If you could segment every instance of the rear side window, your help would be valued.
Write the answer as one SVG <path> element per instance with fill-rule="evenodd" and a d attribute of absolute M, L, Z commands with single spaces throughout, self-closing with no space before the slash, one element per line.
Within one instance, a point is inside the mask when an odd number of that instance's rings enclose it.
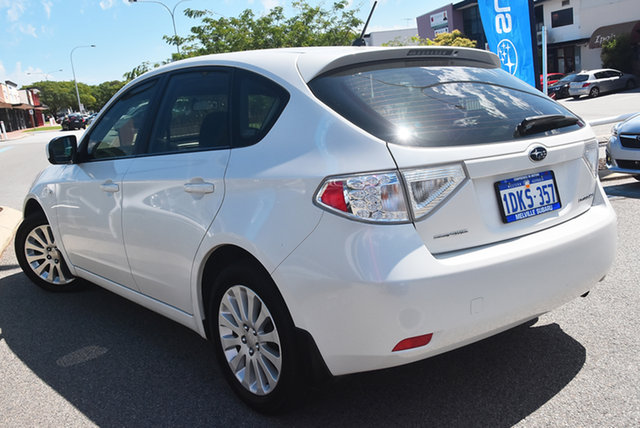
<path fill-rule="evenodd" d="M 503 70 L 494 68 L 482 68 L 470 65 L 460 66 L 433 65 L 426 62 L 398 62 L 380 63 L 341 70 L 317 77 L 309 83 L 310 88 L 319 99 L 347 119 L 368 132 L 386 141 L 398 144 L 428 147 L 438 147 L 480 144 L 513 140 L 517 125 L 527 118 L 544 115 L 562 115 L 574 117 L 569 111 Z M 546 134 L 564 132 L 577 129 L 576 125 L 545 131 Z"/>
<path fill-rule="evenodd" d="M 243 70 L 237 70 L 235 76 L 237 97 L 234 97 L 234 106 L 235 146 L 240 147 L 248 146 L 256 143 L 264 137 L 275 123 L 289 99 L 289 93 L 276 83 L 254 73 Z"/>

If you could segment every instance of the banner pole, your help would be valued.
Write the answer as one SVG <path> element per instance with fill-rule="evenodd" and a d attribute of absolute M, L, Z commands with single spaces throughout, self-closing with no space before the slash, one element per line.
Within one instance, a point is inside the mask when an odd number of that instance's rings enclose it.
<path fill-rule="evenodd" d="M 543 82 L 543 92 L 546 96 L 548 94 L 547 89 L 548 89 L 547 74 L 548 70 L 547 57 L 547 31 L 546 26 L 543 25 L 542 30 L 542 64 L 543 70 L 542 68 Z"/>

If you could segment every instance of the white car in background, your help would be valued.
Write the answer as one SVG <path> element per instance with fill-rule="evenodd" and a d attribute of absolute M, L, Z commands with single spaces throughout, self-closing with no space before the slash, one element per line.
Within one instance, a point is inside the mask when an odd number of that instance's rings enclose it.
<path fill-rule="evenodd" d="M 25 200 L 24 217 L 14 244 L 21 268 L 38 286 L 54 291 L 74 289 L 85 279 L 164 315 L 212 340 L 221 368 L 233 390 L 249 405 L 261 411 L 276 411 L 309 382 L 311 370 L 336 376 L 406 364 L 469 344 L 528 321 L 587 292 L 606 275 L 616 251 L 616 217 L 598 180 L 598 144 L 591 129 L 564 107 L 500 69 L 500 59 L 487 51 L 448 47 L 371 48 L 333 47 L 240 52 L 195 58 L 169 64 L 134 80 L 113 97 L 78 143 L 74 135 L 60 136 L 47 145 L 51 166 L 38 177 Z"/>
<path fill-rule="evenodd" d="M 569 95 L 576 99 L 580 98 L 580 96 L 588 96 L 592 98 L 598 97 L 601 93 L 617 91 L 627 89 L 632 89 L 636 87 L 636 79 L 634 75 L 630 74 L 625 74 L 617 70 L 611 69 L 598 69 L 594 70 L 579 72 L 568 86 Z"/>

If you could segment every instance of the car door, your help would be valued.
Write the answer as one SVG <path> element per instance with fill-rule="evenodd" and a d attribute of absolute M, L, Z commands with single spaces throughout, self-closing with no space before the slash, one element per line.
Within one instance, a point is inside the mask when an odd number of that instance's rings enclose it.
<path fill-rule="evenodd" d="M 620 90 L 624 88 L 625 84 L 624 80 L 622 77 L 622 73 L 619 72 L 614 70 L 609 70 L 608 73 L 611 83 L 610 91 L 611 90 Z"/>
<path fill-rule="evenodd" d="M 188 313 L 192 313 L 190 283 L 193 260 L 199 245 L 220 207 L 225 193 L 224 176 L 230 153 L 230 103 L 231 73 L 223 69 L 201 68 L 179 71 L 170 76 L 153 126 L 145 156 L 135 159 L 123 178 L 123 225 L 126 251 L 133 276 L 142 293 Z"/>
<path fill-rule="evenodd" d="M 61 237 L 71 264 L 82 270 L 130 288 L 137 289 L 132 277 L 124 249 L 122 222 L 122 178 L 131 165 L 144 137 L 145 122 L 148 118 L 156 88 L 155 82 L 149 82 L 133 88 L 121 96 L 111 106 L 81 143 L 79 150 L 79 162 L 65 168 L 61 182 L 56 187 L 57 204 L 56 209 Z"/>

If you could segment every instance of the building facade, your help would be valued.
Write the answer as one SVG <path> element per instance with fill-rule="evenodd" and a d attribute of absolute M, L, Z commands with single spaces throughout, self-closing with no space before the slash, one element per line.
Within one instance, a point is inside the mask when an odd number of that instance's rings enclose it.
<path fill-rule="evenodd" d="M 364 36 L 365 42 L 367 46 L 376 46 L 391 45 L 391 46 L 400 44 L 405 45 L 413 45 L 418 44 L 412 39 L 418 36 L 418 28 L 408 28 L 406 29 L 379 31 L 372 32 Z"/>
<path fill-rule="evenodd" d="M 588 69 L 600 68 L 602 64 L 600 57 L 603 42 L 612 38 L 623 34 L 628 35 L 635 46 L 633 54 L 635 62 L 634 72 L 640 75 L 640 0 L 533 0 L 535 28 L 540 48 L 542 41 L 541 35 L 543 24 L 547 30 L 547 48 L 548 72 L 566 73 Z M 441 7 L 416 18 L 420 37 L 432 39 L 440 32 L 449 32 L 458 29 L 467 37 L 478 42 L 477 48 L 488 48 L 480 17 L 477 0 L 465 0 L 460 2 Z M 509 0 L 501 0 L 504 6 Z"/>
<path fill-rule="evenodd" d="M 17 84 L 8 80 L 4 82 L 0 82 L 0 120 L 4 125 L 6 132 L 10 132 L 44 125 L 45 122 L 43 112 L 47 108 L 40 104 L 39 95 L 39 91 L 35 89 L 19 90 Z"/>

